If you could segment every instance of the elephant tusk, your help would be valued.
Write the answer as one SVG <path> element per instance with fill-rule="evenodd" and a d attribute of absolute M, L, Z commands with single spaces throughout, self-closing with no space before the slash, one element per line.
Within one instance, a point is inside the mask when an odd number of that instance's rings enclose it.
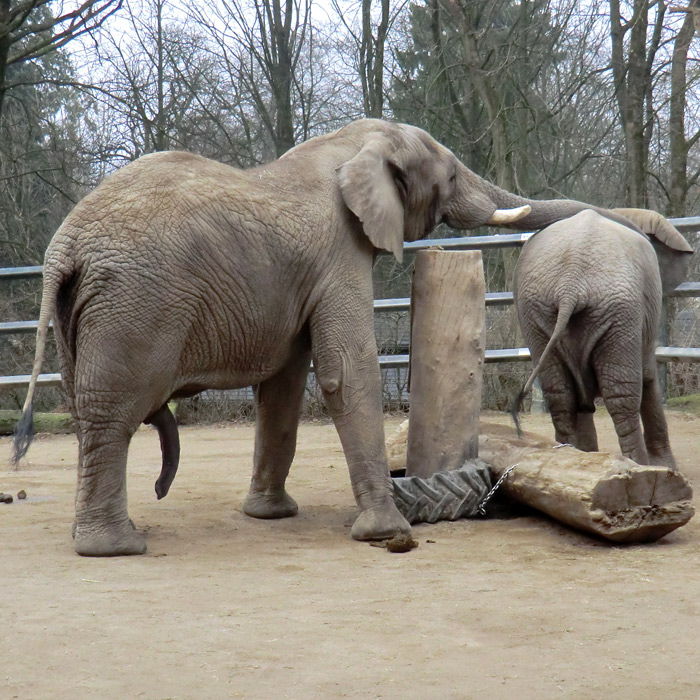
<path fill-rule="evenodd" d="M 509 209 L 497 209 L 486 223 L 490 225 L 497 225 L 511 223 L 516 221 L 528 215 L 531 211 L 531 205 L 525 205 L 520 207 Z"/>

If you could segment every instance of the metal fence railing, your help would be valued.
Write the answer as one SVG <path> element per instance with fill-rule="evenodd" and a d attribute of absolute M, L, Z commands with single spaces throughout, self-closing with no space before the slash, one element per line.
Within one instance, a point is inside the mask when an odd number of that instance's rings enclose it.
<path fill-rule="evenodd" d="M 521 233 L 426 240 L 406 243 L 404 251 L 414 251 L 438 246 L 446 250 L 480 250 L 522 246 L 533 233 Z M 659 362 L 679 361 L 700 362 L 700 347 L 675 347 L 663 346 L 656 349 L 656 357 Z M 486 349 L 485 363 L 530 361 L 529 348 L 510 348 L 506 349 Z M 0 268 L 0 281 L 39 278 L 42 274 L 42 265 L 10 268 Z M 408 311 L 410 307 L 410 298 L 376 299 L 374 305 L 375 312 L 387 312 Z M 36 333 L 38 321 L 0 322 L 0 334 Z M 380 355 L 380 366 L 384 369 L 408 367 L 409 354 Z M 0 389 L 16 389 L 28 386 L 30 375 L 0 376 Z M 670 220 L 680 232 L 700 232 L 700 216 L 675 219 Z M 687 282 L 680 285 L 670 294 L 674 297 L 700 297 L 700 282 Z M 501 306 L 513 303 L 513 292 L 486 293 L 486 306 Z M 40 374 L 38 385 L 43 386 L 60 386 L 60 373 Z"/>

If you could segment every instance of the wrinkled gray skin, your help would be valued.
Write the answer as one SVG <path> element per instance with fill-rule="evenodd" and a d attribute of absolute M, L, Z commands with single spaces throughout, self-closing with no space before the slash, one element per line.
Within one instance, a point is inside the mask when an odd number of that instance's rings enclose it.
<path fill-rule="evenodd" d="M 153 422 L 165 444 L 160 490 L 166 492 L 177 465 L 167 401 L 204 390 L 254 386 L 257 414 L 253 475 L 244 511 L 259 519 L 293 516 L 298 508 L 284 487 L 294 454 L 302 396 L 311 359 L 342 443 L 359 512 L 351 536 L 361 540 L 383 539 L 411 529 L 395 506 L 385 456 L 379 369 L 373 327 L 372 265 L 377 247 L 401 257 L 403 241 L 424 238 L 441 220 L 457 228 L 473 228 L 493 220 L 494 210 L 531 204 L 531 212 L 512 225 L 521 229 L 540 228 L 589 206 L 568 200 L 527 201 L 492 186 L 467 169 L 452 153 L 416 127 L 362 119 L 338 131 L 303 143 L 269 165 L 244 172 L 188 153 L 168 152 L 146 155 L 107 178 L 71 212 L 50 243 L 45 258 L 43 297 L 33 377 L 39 374 L 49 318 L 53 316 L 64 386 L 78 427 L 79 456 L 74 537 L 77 553 L 98 556 L 143 553 L 147 544 L 131 524 L 127 510 L 126 465 L 128 442 L 142 421 Z M 32 381 L 25 406 L 26 423 L 31 417 Z M 16 458 L 26 449 L 28 437 L 19 436 Z"/>
<path fill-rule="evenodd" d="M 524 246 L 516 268 L 514 290 L 516 308 L 524 338 L 531 351 L 535 368 L 520 397 L 529 389 L 538 373 L 554 424 L 557 441 L 571 444 L 584 451 L 597 451 L 598 445 L 593 419 L 594 398 L 601 395 L 613 420 L 622 453 L 637 463 L 675 467 L 657 379 L 655 349 L 663 294 L 683 281 L 692 249 L 681 235 L 661 214 L 646 210 L 622 209 L 615 211 L 635 222 L 648 238 L 590 210 L 549 226 L 532 237 Z"/>

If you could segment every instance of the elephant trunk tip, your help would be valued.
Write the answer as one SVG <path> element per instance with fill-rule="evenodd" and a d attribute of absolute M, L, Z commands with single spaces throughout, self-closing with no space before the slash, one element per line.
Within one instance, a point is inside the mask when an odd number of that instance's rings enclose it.
<path fill-rule="evenodd" d="M 12 463 L 16 468 L 21 460 L 26 454 L 34 438 L 33 407 L 31 402 L 25 409 L 14 430 Z"/>

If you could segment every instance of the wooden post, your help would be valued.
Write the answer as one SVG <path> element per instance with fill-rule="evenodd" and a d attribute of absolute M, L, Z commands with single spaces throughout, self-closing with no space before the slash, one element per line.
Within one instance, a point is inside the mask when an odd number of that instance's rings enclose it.
<path fill-rule="evenodd" d="M 478 430 L 483 378 L 484 344 L 485 289 L 481 251 L 459 252 L 435 250 L 425 250 L 417 252 L 412 293 L 412 322 L 410 356 L 410 387 L 411 399 L 406 468 L 406 475 L 426 478 L 438 471 L 459 469 L 465 460 L 478 457 Z"/>
<path fill-rule="evenodd" d="M 662 299 L 659 332 L 659 340 L 658 344 L 662 346 L 669 346 L 669 315 L 669 298 L 665 296 Z M 660 390 L 663 404 L 667 404 L 668 394 L 668 362 L 657 362 L 656 366 L 657 370 Z"/>

